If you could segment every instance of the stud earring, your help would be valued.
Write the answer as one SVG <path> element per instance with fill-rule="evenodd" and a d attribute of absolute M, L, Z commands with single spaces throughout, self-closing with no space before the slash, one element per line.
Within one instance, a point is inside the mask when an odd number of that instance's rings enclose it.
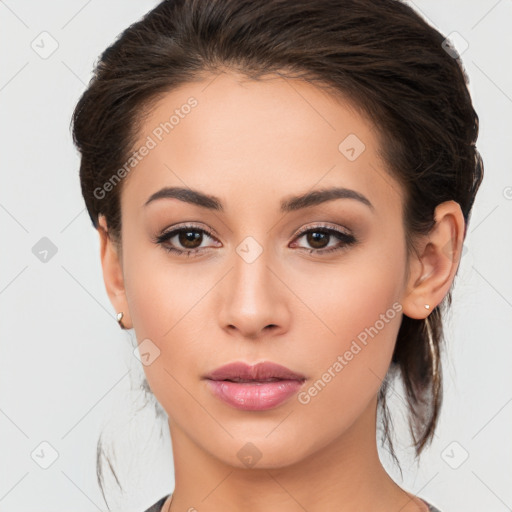
<path fill-rule="evenodd" d="M 429 304 L 425 304 L 425 306 L 423 306 L 427 309 L 430 309 L 430 305 Z"/>
<path fill-rule="evenodd" d="M 117 322 L 118 322 L 121 329 L 125 329 L 125 327 L 122 322 L 122 317 L 123 319 L 124 314 L 123 312 L 119 312 L 118 314 L 117 312 Z"/>

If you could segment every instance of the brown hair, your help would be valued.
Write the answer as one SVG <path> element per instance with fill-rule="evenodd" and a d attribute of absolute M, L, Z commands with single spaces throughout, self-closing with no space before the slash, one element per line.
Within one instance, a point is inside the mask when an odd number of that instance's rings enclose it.
<path fill-rule="evenodd" d="M 96 65 L 94 75 L 75 108 L 72 121 L 74 142 L 81 153 L 80 176 L 83 196 L 93 225 L 98 228 L 98 214 L 105 214 L 110 234 L 120 240 L 121 229 L 120 202 L 122 182 L 103 198 L 94 193 L 124 165 L 134 147 L 142 119 L 154 102 L 166 92 L 211 73 L 233 70 L 255 80 L 272 73 L 288 78 L 300 78 L 344 95 L 379 127 L 382 154 L 391 174 L 402 184 L 405 193 L 404 220 L 408 250 L 414 250 L 414 236 L 428 233 L 434 224 L 434 208 L 443 201 L 453 200 L 460 204 L 467 226 L 475 197 L 483 176 L 483 163 L 475 145 L 478 134 L 478 119 L 467 88 L 467 77 L 457 54 L 442 34 L 427 24 L 412 8 L 397 0 L 168 0 L 162 2 L 138 21 L 123 31 L 114 43 L 104 51 Z M 441 367 L 435 380 L 432 371 L 433 362 L 425 322 L 403 316 L 389 373 L 401 372 L 409 408 L 409 423 L 417 457 L 433 436 L 442 402 Z M 429 316 L 433 346 L 438 358 L 443 340 L 442 310 L 451 304 L 451 291 Z M 387 378 L 379 391 L 379 403 L 382 407 L 384 432 L 396 462 L 389 430 L 390 417 L 386 405 Z"/>

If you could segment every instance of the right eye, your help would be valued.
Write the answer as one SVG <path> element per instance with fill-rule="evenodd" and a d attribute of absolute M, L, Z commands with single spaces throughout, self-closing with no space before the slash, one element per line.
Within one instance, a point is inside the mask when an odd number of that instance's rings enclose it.
<path fill-rule="evenodd" d="M 158 244 L 168 252 L 187 257 L 194 256 L 202 252 L 205 247 L 201 247 L 201 245 L 204 240 L 205 235 L 209 238 L 216 240 L 212 233 L 204 229 L 191 225 L 187 225 L 164 232 L 156 237 L 153 241 Z M 180 245 L 182 248 L 176 247 L 176 245 Z"/>

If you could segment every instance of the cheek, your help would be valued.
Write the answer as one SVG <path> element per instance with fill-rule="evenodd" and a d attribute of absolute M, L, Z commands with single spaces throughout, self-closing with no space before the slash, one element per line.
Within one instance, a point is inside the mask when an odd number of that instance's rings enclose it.
<path fill-rule="evenodd" d="M 166 411 L 180 411 L 184 416 L 197 414 L 190 396 L 183 392 L 183 386 L 190 387 L 184 381 L 183 369 L 187 372 L 186 377 L 192 380 L 195 376 L 194 371 L 196 365 L 197 354 L 201 353 L 196 341 L 200 336 L 193 336 L 191 330 L 197 330 L 194 304 L 197 304 L 200 290 L 185 286 L 188 279 L 167 271 L 165 264 L 159 266 L 143 263 L 139 257 L 137 266 L 126 262 L 125 284 L 130 313 L 140 352 L 143 360 L 145 351 L 153 359 L 147 364 L 143 364 L 143 370 L 149 385 L 156 398 Z"/>
<path fill-rule="evenodd" d="M 185 319 L 194 314 L 194 310 L 203 295 L 208 284 L 199 279 L 192 265 L 170 265 L 165 252 L 162 248 L 154 247 L 135 247 L 127 247 L 125 266 L 125 288 L 131 316 L 135 331 L 139 340 L 146 338 L 154 339 L 157 344 L 165 338 L 172 338 L 174 332 L 180 327 L 181 319 Z"/>
<path fill-rule="evenodd" d="M 214 318 L 212 311 L 208 309 L 208 291 L 212 289 L 216 280 L 209 271 L 199 275 L 193 265 L 170 265 L 163 250 L 159 248 L 145 248 L 126 241 L 126 258 L 124 262 L 125 288 L 131 317 L 138 344 L 145 342 L 150 351 L 155 350 L 158 356 L 152 363 L 143 367 L 150 386 L 159 401 L 164 405 L 170 400 L 177 400 L 182 394 L 182 389 L 173 376 L 182 382 L 184 378 L 193 380 L 199 377 L 201 365 L 205 352 L 205 339 Z"/>
<path fill-rule="evenodd" d="M 399 322 L 397 311 L 402 309 L 399 303 L 401 295 L 405 261 L 401 259 L 399 253 L 385 257 L 373 253 L 378 251 L 365 250 L 354 254 L 347 262 L 334 268 L 329 268 L 325 273 L 316 275 L 314 287 L 304 279 L 300 293 L 318 314 L 318 318 L 314 318 L 326 336 L 341 348 L 346 341 L 356 337 L 375 324 L 382 328 L 381 317 L 384 317 L 386 329 L 382 329 L 383 337 L 394 341 L 391 330 L 387 328 L 390 324 Z"/>
<path fill-rule="evenodd" d="M 343 421 L 358 414 L 378 390 L 388 370 L 402 317 L 402 307 L 399 301 L 405 261 L 401 259 L 399 251 L 392 257 L 382 257 L 367 251 L 354 258 L 353 262 L 330 273 L 330 279 L 325 281 L 324 286 L 319 282 L 317 295 L 309 291 L 308 301 L 316 307 L 323 324 L 315 322 L 324 334 L 321 343 L 316 344 L 314 353 L 308 352 L 312 367 L 318 368 L 313 381 L 317 383 L 304 396 L 304 402 L 320 409 L 328 405 L 339 412 L 338 420 Z M 307 338 L 313 338 L 312 327 Z"/>

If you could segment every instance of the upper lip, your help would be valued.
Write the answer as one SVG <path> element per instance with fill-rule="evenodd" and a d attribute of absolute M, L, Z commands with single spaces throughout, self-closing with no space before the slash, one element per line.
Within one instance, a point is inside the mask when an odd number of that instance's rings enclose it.
<path fill-rule="evenodd" d="M 305 380 L 305 376 L 295 372 L 279 364 L 271 362 L 261 362 L 254 365 L 250 365 L 244 362 L 233 362 L 220 367 L 205 376 L 206 379 L 215 380 L 248 380 L 261 381 L 269 379 L 296 380 L 301 381 Z"/>

